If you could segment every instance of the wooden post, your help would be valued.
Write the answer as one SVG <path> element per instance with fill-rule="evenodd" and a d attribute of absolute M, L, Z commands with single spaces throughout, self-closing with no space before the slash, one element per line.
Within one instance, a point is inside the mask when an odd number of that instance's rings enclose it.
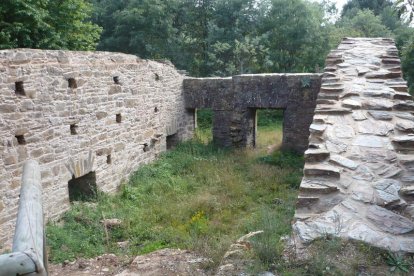
<path fill-rule="evenodd" d="M 13 241 L 13 253 L 0 256 L 0 276 L 5 275 L 34 275 L 43 276 L 48 275 L 44 265 L 47 264 L 44 248 L 45 243 L 44 236 L 43 212 L 42 207 L 42 191 L 40 169 L 38 163 L 33 160 L 28 160 L 25 164 L 23 170 L 22 183 L 20 193 L 19 209 L 16 224 L 15 235 Z"/>

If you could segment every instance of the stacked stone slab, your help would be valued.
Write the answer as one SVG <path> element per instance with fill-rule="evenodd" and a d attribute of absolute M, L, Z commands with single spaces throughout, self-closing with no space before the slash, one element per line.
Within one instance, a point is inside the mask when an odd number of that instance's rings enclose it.
<path fill-rule="evenodd" d="M 407 91 L 406 83 L 402 78 L 398 53 L 393 40 L 382 38 L 348 38 L 343 40 L 338 49 L 331 52 L 327 58 L 325 71 L 312 124 L 310 128 L 309 148 L 305 153 L 306 162 L 295 216 L 294 231 L 297 240 L 304 243 L 329 235 L 365 242 L 374 246 L 397 252 L 414 252 L 414 103 Z"/>
<path fill-rule="evenodd" d="M 210 108 L 214 110 L 213 123 L 213 141 L 218 145 L 224 147 L 238 147 L 255 146 L 257 130 L 256 121 L 256 109 L 284 109 L 282 150 L 292 150 L 302 153 L 306 150 L 308 144 L 309 130 L 316 104 L 317 95 L 321 84 L 321 74 L 256 74 L 254 75 L 240 75 L 229 78 L 189 78 L 184 80 L 185 104 L 187 108 L 195 109 L 200 108 Z"/>
<path fill-rule="evenodd" d="M 93 171 L 96 175 L 96 183 L 99 190 L 106 192 L 114 191 L 135 170 L 142 164 L 150 162 L 166 149 L 166 140 L 168 135 L 174 136 L 174 141 L 183 140 L 192 136 L 194 125 L 194 115 L 185 109 L 182 88 L 183 76 L 179 74 L 171 64 L 144 60 L 131 55 L 102 52 L 78 52 L 18 49 L 0 51 L 0 245 L 9 245 L 14 231 L 14 223 L 17 212 L 23 162 L 28 159 L 34 159 L 40 163 L 43 188 L 44 209 L 47 217 L 55 217 L 70 207 L 68 196 L 68 181 L 73 177 L 80 177 Z"/>

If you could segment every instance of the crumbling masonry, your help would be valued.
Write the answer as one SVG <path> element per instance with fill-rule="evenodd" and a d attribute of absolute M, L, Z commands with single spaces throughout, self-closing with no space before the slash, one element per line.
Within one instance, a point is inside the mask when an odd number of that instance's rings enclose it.
<path fill-rule="evenodd" d="M 305 153 L 306 162 L 294 224 L 295 237 L 299 243 L 306 243 L 325 235 L 333 235 L 362 241 L 395 251 L 414 252 L 414 189 L 412 185 L 414 178 L 414 105 L 401 76 L 398 54 L 392 39 L 345 39 L 339 47 L 328 56 L 325 74 L 276 74 L 242 75 L 229 78 L 187 78 L 180 74 L 171 64 L 142 60 L 134 56 L 116 53 L 52 51 L 21 49 L 0 51 L 0 155 L 0 245 L 10 245 L 17 209 L 22 166 L 26 159 L 36 159 L 41 165 L 44 204 L 47 218 L 54 218 L 69 208 L 77 193 L 112 192 L 141 165 L 152 161 L 161 153 L 179 142 L 192 137 L 196 122 L 196 108 L 210 108 L 214 111 L 213 126 L 213 142 L 222 147 L 239 147 L 254 146 L 256 138 L 256 110 L 261 108 L 284 109 L 284 115 L 282 148 Z"/>

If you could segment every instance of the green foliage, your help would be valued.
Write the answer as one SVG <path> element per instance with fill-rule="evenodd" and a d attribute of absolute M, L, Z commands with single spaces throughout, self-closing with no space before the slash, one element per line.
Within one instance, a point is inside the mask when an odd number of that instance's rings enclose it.
<path fill-rule="evenodd" d="M 280 109 L 261 109 L 257 110 L 257 126 L 260 127 L 273 127 L 278 129 L 281 130 L 282 126 L 284 110 Z"/>
<path fill-rule="evenodd" d="M 390 266 L 390 270 L 392 271 L 399 270 L 406 273 L 409 273 L 409 269 L 412 264 L 412 262 L 410 263 L 404 256 L 397 254 L 389 252 L 387 252 L 386 257 L 386 264 Z"/>
<path fill-rule="evenodd" d="M 197 109 L 197 127 L 203 129 L 210 129 L 212 128 L 213 116 L 213 110 L 209 109 Z"/>
<path fill-rule="evenodd" d="M 343 17 L 339 24 L 340 27 L 346 29 L 353 31 L 353 36 L 366 37 L 391 37 L 393 36 L 391 32 L 387 27 L 382 24 L 380 17 L 376 16 L 373 11 L 367 9 L 363 10 L 358 10 L 354 17 Z"/>
<path fill-rule="evenodd" d="M 348 16 L 351 17 L 355 16 L 358 11 L 361 10 L 367 9 L 372 11 L 375 15 L 380 15 L 384 9 L 393 5 L 392 1 L 388 0 L 349 0 L 344 6 L 342 12 L 342 17 Z"/>
<path fill-rule="evenodd" d="M 410 86 L 410 93 L 413 94 L 414 92 L 414 39 L 411 39 L 411 40 L 403 50 L 403 52 L 402 67 L 405 74 L 404 75 L 408 82 Z"/>
<path fill-rule="evenodd" d="M 92 5 L 84 0 L 67 0 L 61 1 L 43 0 L 39 1 L 31 0 L 5 0 L 0 2 L 0 49 L 15 48 L 19 47 L 24 48 L 60 49 L 79 50 L 94 50 L 99 39 L 101 30 L 100 27 L 88 21 L 88 19 L 92 12 Z"/>

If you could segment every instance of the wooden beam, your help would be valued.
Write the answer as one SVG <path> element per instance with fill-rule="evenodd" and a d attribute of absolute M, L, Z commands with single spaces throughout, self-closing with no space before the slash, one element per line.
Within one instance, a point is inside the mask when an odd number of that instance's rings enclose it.
<path fill-rule="evenodd" d="M 25 275 L 33 273 L 36 273 L 36 266 L 32 259 L 26 254 L 22 252 L 12 253 L 8 254 L 0 255 L 0 276 L 21 275 Z M 37 274 L 32 274 L 35 275 Z"/>
<path fill-rule="evenodd" d="M 20 198 L 18 214 L 16 224 L 15 235 L 13 241 L 12 251 L 24 254 L 30 257 L 35 264 L 37 274 L 33 275 L 48 275 L 45 269 L 45 265 L 47 261 L 45 257 L 44 246 L 45 245 L 44 234 L 43 212 L 42 205 L 42 194 L 41 177 L 39 165 L 35 160 L 27 160 L 23 168 L 22 183 L 20 193 Z"/>

